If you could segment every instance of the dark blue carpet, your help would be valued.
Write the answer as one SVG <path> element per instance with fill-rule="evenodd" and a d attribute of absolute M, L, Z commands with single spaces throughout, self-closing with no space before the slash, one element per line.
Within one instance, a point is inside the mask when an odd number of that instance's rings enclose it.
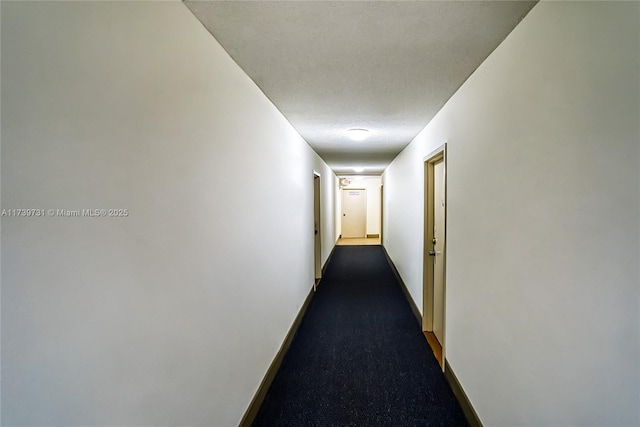
<path fill-rule="evenodd" d="M 314 297 L 287 353 L 253 425 L 261 426 L 467 426 L 462 410 L 447 383 L 380 246 L 338 246 Z"/>

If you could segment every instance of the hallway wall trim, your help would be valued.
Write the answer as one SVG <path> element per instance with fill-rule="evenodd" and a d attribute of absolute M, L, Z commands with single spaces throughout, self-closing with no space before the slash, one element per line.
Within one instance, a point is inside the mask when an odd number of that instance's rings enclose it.
<path fill-rule="evenodd" d="M 269 367 L 254 396 L 243 416 L 238 427 L 250 427 L 253 423 L 263 403 L 269 389 L 277 373 L 297 331 L 312 299 L 314 294 L 314 288 L 311 287 L 308 294 L 303 303 L 286 336 L 281 346 Z M 335 250 L 335 243 L 322 269 L 323 276 Z"/>
<path fill-rule="evenodd" d="M 445 359 L 445 369 L 444 371 L 445 377 L 458 401 L 468 422 L 471 427 L 483 427 L 481 422 L 467 395 L 458 380 L 448 361 Z"/>
<path fill-rule="evenodd" d="M 336 246 L 339 239 L 335 239 L 337 240 L 335 241 L 333 247 L 322 268 L 322 273 L 323 277 L 324 277 L 327 267 L 329 264 L 335 251 Z"/>
<path fill-rule="evenodd" d="M 467 395 L 458 380 L 449 362 L 445 359 L 445 367 L 444 374 L 447 381 L 457 399 L 470 426 L 471 427 L 484 427 L 480 420 Z M 417 321 L 420 329 L 422 329 L 422 317 L 420 312 L 392 260 L 383 245 L 383 250 L 388 262 L 398 281 Z"/>
<path fill-rule="evenodd" d="M 297 331 L 305 314 L 314 294 L 314 289 L 311 287 L 308 294 L 290 328 L 283 342 L 274 359 L 270 365 L 253 398 L 241 420 L 239 426 L 242 427 L 250 427 L 253 423 L 272 383 L 277 373 Z"/>
<path fill-rule="evenodd" d="M 390 257 L 385 247 L 383 245 L 383 251 L 392 270 L 398 281 L 399 282 L 404 294 L 410 305 L 412 311 L 417 321 L 420 328 L 422 327 L 422 316 L 417 306 L 414 301 L 396 267 Z"/>

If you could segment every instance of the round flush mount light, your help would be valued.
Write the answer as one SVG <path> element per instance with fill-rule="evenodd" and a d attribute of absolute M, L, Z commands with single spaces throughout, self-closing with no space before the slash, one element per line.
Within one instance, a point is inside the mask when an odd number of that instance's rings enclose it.
<path fill-rule="evenodd" d="M 357 173 L 363 172 L 364 170 L 364 168 L 362 167 L 353 167 L 353 171 Z"/>
<path fill-rule="evenodd" d="M 366 129 L 350 129 L 346 131 L 349 138 L 355 141 L 361 141 L 365 139 L 369 136 L 369 131 Z"/>

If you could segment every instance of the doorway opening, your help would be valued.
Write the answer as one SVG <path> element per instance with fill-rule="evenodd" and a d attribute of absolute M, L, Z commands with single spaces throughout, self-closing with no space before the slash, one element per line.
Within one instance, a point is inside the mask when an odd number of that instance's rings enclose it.
<path fill-rule="evenodd" d="M 446 356 L 445 345 L 445 335 L 446 271 L 446 144 L 427 156 L 424 165 L 424 213 L 423 296 L 423 311 L 422 328 L 427 340 L 443 370 Z"/>
<path fill-rule="evenodd" d="M 314 277 L 315 277 L 314 284 L 314 292 L 321 279 L 322 275 L 321 248 L 321 209 L 320 205 L 321 201 L 320 192 L 320 175 L 314 172 L 313 177 L 313 204 L 314 226 L 314 270 L 315 268 Z"/>

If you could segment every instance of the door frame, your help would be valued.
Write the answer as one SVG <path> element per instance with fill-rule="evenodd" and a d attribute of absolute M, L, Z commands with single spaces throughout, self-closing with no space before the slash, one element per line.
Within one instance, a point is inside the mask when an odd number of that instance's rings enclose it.
<path fill-rule="evenodd" d="M 314 291 L 322 276 L 322 269 L 321 250 L 322 246 L 321 241 L 321 230 L 322 232 L 321 223 L 321 174 L 313 170 L 313 211 L 314 233 Z"/>
<path fill-rule="evenodd" d="M 384 237 L 383 239 L 384 233 L 383 231 L 384 227 L 384 183 L 382 183 L 380 187 L 380 234 L 379 232 L 380 240 L 380 245 L 384 247 Z"/>
<path fill-rule="evenodd" d="M 446 272 L 447 246 L 446 241 L 448 223 L 447 218 L 447 144 L 445 143 L 433 151 L 424 158 L 424 210 L 423 263 L 423 306 L 422 329 L 424 333 L 433 333 L 434 303 L 434 271 L 433 258 L 428 254 L 433 247 L 434 210 L 435 206 L 434 199 L 434 165 L 443 161 L 444 171 L 445 227 L 444 233 L 445 237 L 442 256 L 444 264 L 443 283 L 443 305 L 442 309 L 443 317 L 443 341 L 441 345 L 441 367 L 444 371 L 446 355 Z"/>

